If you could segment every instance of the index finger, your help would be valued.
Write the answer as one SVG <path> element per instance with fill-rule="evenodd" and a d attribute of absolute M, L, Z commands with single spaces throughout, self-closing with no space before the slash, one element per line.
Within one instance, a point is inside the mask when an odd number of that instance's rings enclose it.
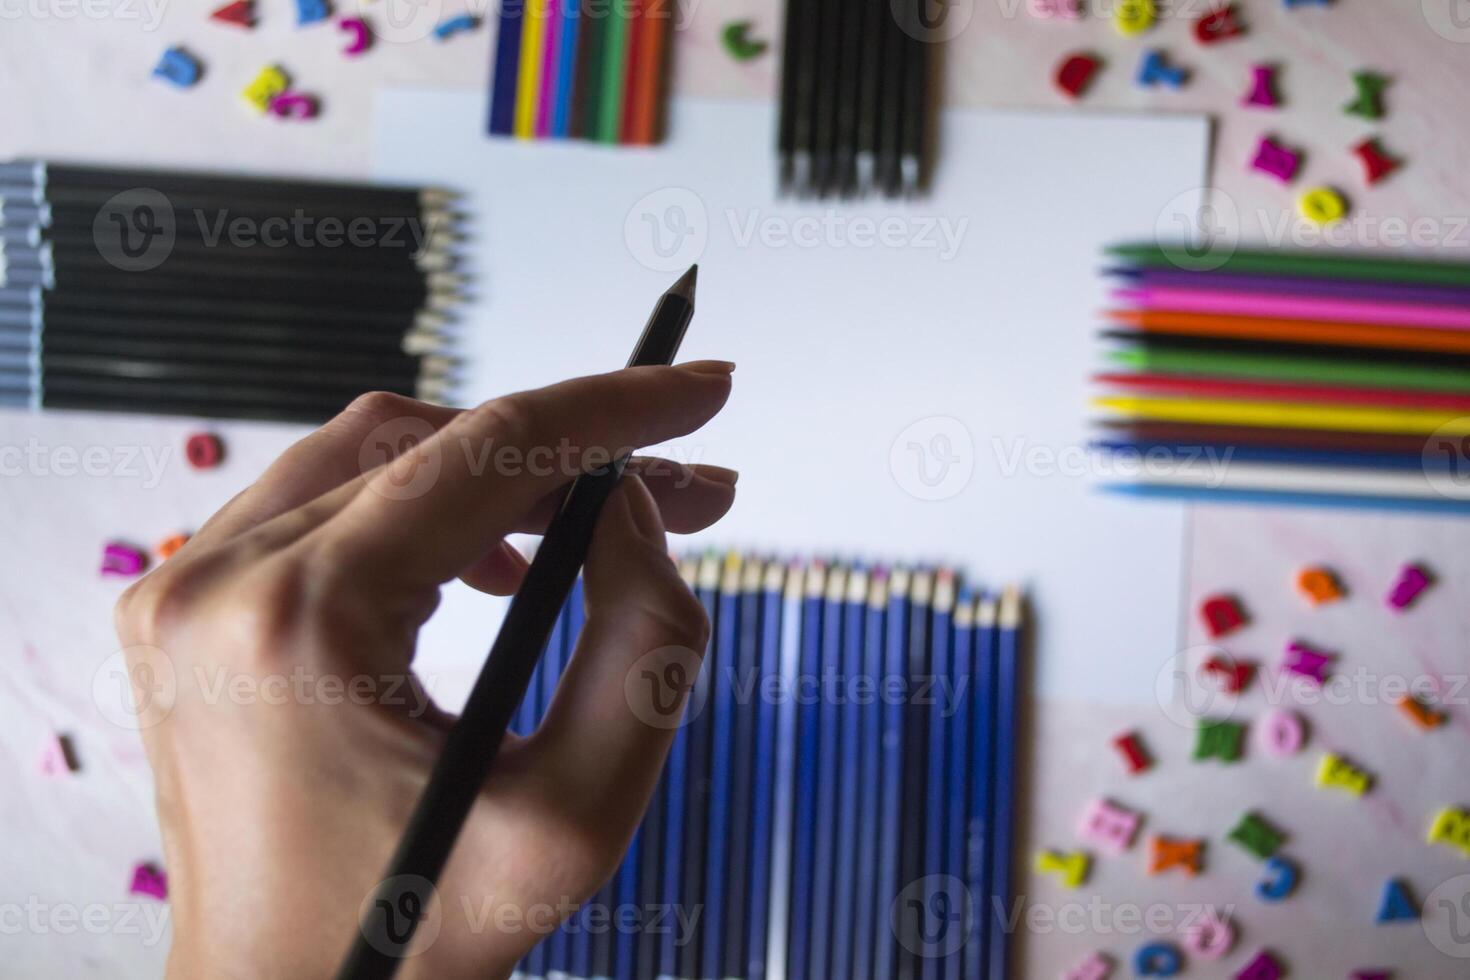
<path fill-rule="evenodd" d="M 343 567 L 374 568 L 375 578 L 413 587 L 436 586 L 457 576 L 483 555 L 488 547 L 516 529 L 541 498 L 582 473 L 602 467 L 633 449 L 685 435 L 701 427 L 722 408 L 730 393 L 732 363 L 705 360 L 676 367 L 641 367 L 583 378 L 490 401 L 454 419 L 434 436 L 373 474 L 362 492 L 317 531 Z"/>

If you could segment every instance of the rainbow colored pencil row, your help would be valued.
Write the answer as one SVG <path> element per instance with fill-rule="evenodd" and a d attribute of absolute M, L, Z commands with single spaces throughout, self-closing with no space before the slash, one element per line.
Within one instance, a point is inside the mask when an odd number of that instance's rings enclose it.
<path fill-rule="evenodd" d="M 1137 494 L 1470 512 L 1470 264 L 1326 252 L 1238 251 L 1228 256 L 1197 256 L 1152 244 L 1112 248 L 1110 273 L 1126 283 L 1112 294 L 1118 306 L 1107 313 L 1110 367 L 1094 379 L 1108 390 L 1094 402 L 1107 413 L 1097 447 L 1117 461 L 1126 455 L 1138 463 L 1122 491 Z"/>
<path fill-rule="evenodd" d="M 672 0 L 502 0 L 490 104 L 489 133 L 521 139 L 581 139 L 604 143 L 648 145 L 661 139 L 669 33 L 674 11 Z"/>

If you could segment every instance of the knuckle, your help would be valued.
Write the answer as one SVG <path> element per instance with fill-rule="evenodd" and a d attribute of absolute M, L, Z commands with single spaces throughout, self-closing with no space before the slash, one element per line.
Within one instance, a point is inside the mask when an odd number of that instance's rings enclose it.
<path fill-rule="evenodd" d="M 128 588 L 119 598 L 114 607 L 114 622 L 119 637 L 127 643 L 154 643 L 187 615 L 191 603 L 188 589 L 180 576 L 158 570 L 146 576 Z"/>
<path fill-rule="evenodd" d="M 529 448 L 536 430 L 536 414 L 527 395 L 511 395 L 481 404 L 470 412 L 465 424 L 468 430 L 486 435 L 500 442 L 525 448 Z"/>
<path fill-rule="evenodd" d="M 356 396 L 337 418 L 361 416 L 374 421 L 379 421 L 403 415 L 411 411 L 419 405 L 415 400 L 403 395 L 381 390 L 375 390 Z"/>

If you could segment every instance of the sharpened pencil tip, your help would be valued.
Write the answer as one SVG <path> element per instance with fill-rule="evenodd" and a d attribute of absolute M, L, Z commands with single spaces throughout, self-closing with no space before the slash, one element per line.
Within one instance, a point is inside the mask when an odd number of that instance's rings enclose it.
<path fill-rule="evenodd" d="M 691 266 L 681 278 L 668 290 L 669 294 L 681 297 L 693 304 L 695 297 L 698 267 L 697 264 Z"/>

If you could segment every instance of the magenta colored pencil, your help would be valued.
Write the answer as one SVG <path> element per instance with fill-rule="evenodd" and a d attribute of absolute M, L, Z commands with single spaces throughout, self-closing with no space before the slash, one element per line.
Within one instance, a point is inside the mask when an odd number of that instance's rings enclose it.
<path fill-rule="evenodd" d="M 1108 274 L 1122 277 L 1142 287 L 1169 287 L 1256 292 L 1273 295 L 1319 296 L 1397 302 L 1453 305 L 1470 303 L 1470 288 L 1449 286 L 1302 277 L 1251 275 L 1222 271 L 1199 272 L 1180 269 L 1127 267 L 1107 269 Z"/>
<path fill-rule="evenodd" d="M 1470 330 L 1470 307 L 1434 306 L 1411 303 L 1257 293 L 1223 290 L 1154 287 L 1116 290 L 1114 298 L 1148 308 L 1208 314 L 1382 325 L 1451 330 Z"/>
<path fill-rule="evenodd" d="M 551 131 L 551 122 L 560 75 L 566 66 L 560 64 L 560 37 L 562 16 L 561 11 L 564 0 L 547 0 L 545 7 L 547 22 L 544 35 L 543 58 L 540 95 L 534 129 L 538 138 L 547 138 Z"/>

